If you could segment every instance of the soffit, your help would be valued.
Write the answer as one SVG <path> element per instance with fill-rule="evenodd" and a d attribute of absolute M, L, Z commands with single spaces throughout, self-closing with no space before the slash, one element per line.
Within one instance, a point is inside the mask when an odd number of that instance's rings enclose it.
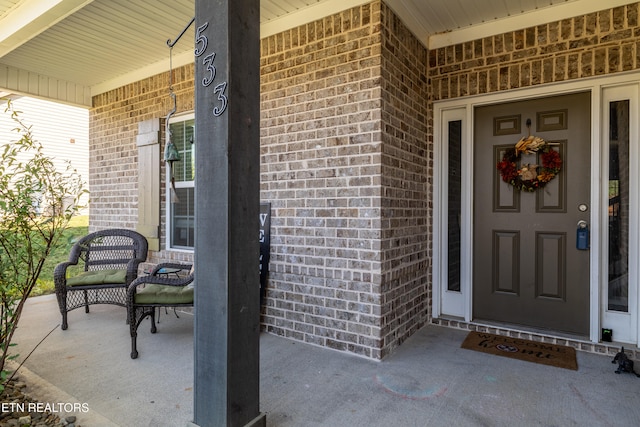
<path fill-rule="evenodd" d="M 59 86 L 74 85 L 76 91 L 94 95 L 166 70 L 169 65 L 169 49 L 165 41 L 175 38 L 194 16 L 194 0 L 0 0 L 0 89 L 30 93 L 29 81 L 48 79 Z M 437 47 L 479 37 L 488 32 L 499 33 L 509 30 L 509 24 L 524 28 L 557 19 L 630 2 L 623 0 L 608 0 L 606 6 L 598 0 L 387 0 L 385 1 L 426 46 Z M 261 38 L 370 1 L 365 0 L 260 0 Z M 193 25 L 173 49 L 173 67 L 193 62 Z M 15 87 L 3 87 L 3 65 L 5 77 L 16 75 Z M 31 23 L 21 11 L 36 11 Z"/>

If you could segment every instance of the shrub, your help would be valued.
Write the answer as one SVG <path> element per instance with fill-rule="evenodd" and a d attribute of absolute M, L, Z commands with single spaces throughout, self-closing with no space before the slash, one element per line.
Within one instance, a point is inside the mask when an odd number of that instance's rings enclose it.
<path fill-rule="evenodd" d="M 81 208 L 80 199 L 86 192 L 84 183 L 78 173 L 67 163 L 67 169 L 59 172 L 51 159 L 44 155 L 42 145 L 33 139 L 31 128 L 20 121 L 19 114 L 8 101 L 4 112 L 10 114 L 16 125 L 18 140 L 0 145 L 0 393 L 7 381 L 8 373 L 5 369 L 6 360 L 16 358 L 9 351 L 13 345 L 12 340 L 25 303 L 36 283 L 47 257 L 67 226 L 70 220 Z"/>

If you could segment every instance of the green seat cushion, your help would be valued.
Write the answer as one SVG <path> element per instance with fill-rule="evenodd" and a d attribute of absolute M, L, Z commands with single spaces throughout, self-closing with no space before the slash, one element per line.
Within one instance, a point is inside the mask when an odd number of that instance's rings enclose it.
<path fill-rule="evenodd" d="M 144 288 L 138 290 L 135 296 L 135 304 L 164 304 L 168 305 L 175 304 L 186 304 L 193 303 L 194 299 L 194 289 L 190 286 L 174 286 L 154 284 L 147 284 Z"/>
<path fill-rule="evenodd" d="M 67 286 L 92 285 L 107 284 L 125 284 L 127 271 L 120 269 L 107 269 L 103 270 L 84 271 L 78 275 L 68 278 L 67 279 Z"/>

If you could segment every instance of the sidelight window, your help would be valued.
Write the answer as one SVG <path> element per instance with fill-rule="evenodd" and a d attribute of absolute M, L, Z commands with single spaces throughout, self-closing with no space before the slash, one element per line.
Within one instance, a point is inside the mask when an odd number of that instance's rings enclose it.
<path fill-rule="evenodd" d="M 611 102 L 609 111 L 610 117 L 609 140 L 608 233 L 608 310 L 627 312 L 629 307 L 629 199 L 629 150 L 630 146 L 629 141 L 629 100 Z"/>

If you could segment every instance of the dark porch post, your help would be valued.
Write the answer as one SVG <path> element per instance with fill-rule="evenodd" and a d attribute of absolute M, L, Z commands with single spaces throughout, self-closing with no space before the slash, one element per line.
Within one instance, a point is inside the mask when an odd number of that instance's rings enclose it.
<path fill-rule="evenodd" d="M 259 104 L 259 0 L 196 0 L 195 5 L 195 120 L 196 124 L 195 229 L 195 279 L 196 285 L 194 359 L 194 423 L 199 426 L 265 426 L 266 421 L 259 411 Z"/>

